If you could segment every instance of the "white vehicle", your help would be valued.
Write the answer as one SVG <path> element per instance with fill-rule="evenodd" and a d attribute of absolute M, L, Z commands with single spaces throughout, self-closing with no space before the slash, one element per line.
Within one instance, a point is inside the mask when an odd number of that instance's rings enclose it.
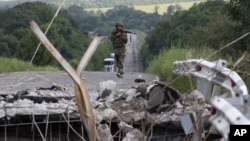
<path fill-rule="evenodd" d="M 113 53 L 110 54 L 111 58 L 115 58 L 115 54 Z"/>
<path fill-rule="evenodd" d="M 105 58 L 103 62 L 104 68 L 104 72 L 116 72 L 117 68 L 117 64 L 115 59 L 115 55 L 116 54 L 112 53 L 110 54 L 110 58 Z"/>
<path fill-rule="evenodd" d="M 105 58 L 103 62 L 104 66 L 104 72 L 116 72 L 116 63 L 114 58 Z"/>

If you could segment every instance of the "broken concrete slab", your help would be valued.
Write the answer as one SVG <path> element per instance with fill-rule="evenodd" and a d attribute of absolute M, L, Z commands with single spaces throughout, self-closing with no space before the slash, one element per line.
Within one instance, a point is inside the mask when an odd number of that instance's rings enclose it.
<path fill-rule="evenodd" d="M 125 133 L 127 133 L 133 130 L 134 128 L 134 127 L 130 125 L 123 121 L 119 122 L 118 125 L 119 129 L 123 131 Z"/>
<path fill-rule="evenodd" d="M 131 125 L 134 129 L 138 129 L 143 122 L 147 126 L 154 128 L 154 129 L 159 128 L 163 129 L 170 128 L 174 128 L 183 131 L 180 122 L 180 117 L 187 113 L 192 112 L 197 105 L 182 105 L 182 103 L 177 101 L 175 103 L 175 97 L 168 93 L 162 93 L 166 99 L 165 104 L 170 104 L 172 108 L 167 108 L 159 112 L 153 111 L 150 114 L 147 110 L 149 99 L 143 97 L 136 87 L 133 88 L 129 87 L 125 89 L 120 89 L 116 87 L 110 94 L 102 98 L 104 99 L 99 98 L 102 92 L 100 89 L 99 84 L 97 89 L 89 91 L 89 93 L 94 110 L 95 119 L 97 126 L 101 123 L 109 123 L 115 126 L 119 126 L 118 123 L 124 123 L 127 125 Z M 16 110 L 10 110 L 9 115 L 15 117 L 14 113 L 18 110 L 18 113 L 22 111 L 15 107 L 25 107 L 23 114 L 27 116 L 36 112 L 45 117 L 48 111 L 48 105 L 55 108 L 50 108 L 50 115 L 58 115 L 62 114 L 69 115 L 69 118 L 75 119 L 79 119 L 79 115 L 74 101 L 75 100 L 68 89 L 64 90 L 52 89 L 51 90 L 45 89 L 33 88 L 31 89 L 27 89 L 28 94 L 23 95 L 23 99 L 12 100 L 14 103 L 6 102 L 6 100 L 0 101 L 0 106 L 7 105 L 12 105 L 8 107 Z M 51 102 L 34 103 L 33 99 L 26 97 L 29 96 L 33 96 L 42 97 L 46 96 L 52 98 L 51 96 L 58 100 L 55 102 L 51 101 Z M 153 85 L 146 85 L 147 95 L 150 90 L 158 84 Z M 37 111 L 34 109 L 33 113 L 31 108 L 26 107 L 24 106 L 37 105 L 32 108 L 42 107 Z M 0 109 L 0 114 L 3 115 L 3 120 L 7 112 Z M 129 139 L 133 134 L 129 133 L 130 129 L 126 130 Z M 18 100 L 29 100 L 25 103 L 27 104 L 18 102 Z M 58 116 L 57 120 L 62 120 L 62 116 Z M 70 105 L 74 105 L 73 108 L 66 108 Z M 203 114 L 202 118 L 206 117 L 209 113 L 207 114 Z M 19 95 L 15 97 L 19 98 L 20 96 L 22 96 L 19 91 Z M 66 99 L 60 96 L 68 96 Z M 198 105 L 198 108 L 202 108 L 202 105 Z M 165 89 L 164 92 L 171 92 Z M 58 110 L 53 113 L 54 109 Z M 155 131 L 151 134 L 155 135 Z M 130 96 L 129 101 L 127 98 Z M 118 78 L 117 81 L 121 81 Z M 163 106 L 164 104 L 159 106 Z"/>
<path fill-rule="evenodd" d="M 67 101 L 67 103 L 62 102 L 56 103 L 50 103 L 42 102 L 41 104 L 37 103 L 34 103 L 33 101 L 26 99 L 22 100 L 18 100 L 13 103 L 7 103 L 2 101 L 0 104 L 0 107 L 4 107 L 0 109 L 0 114 L 1 112 L 0 118 L 2 118 L 6 116 L 14 117 L 17 115 L 46 115 L 50 114 L 55 115 L 60 115 L 63 113 L 70 113 L 70 117 L 73 118 L 78 118 L 79 116 L 76 105 L 75 104 L 73 101 Z"/>
<path fill-rule="evenodd" d="M 111 132 L 110 127 L 106 124 L 99 124 L 97 127 L 97 131 L 98 135 L 97 133 L 98 137 L 97 135 L 98 141 L 113 141 L 114 140 L 112 135 Z"/>
<path fill-rule="evenodd" d="M 99 113 L 102 117 L 103 120 L 107 121 L 111 120 L 119 115 L 118 114 L 118 113 L 112 109 L 110 108 L 109 108 L 99 111 Z"/>
<path fill-rule="evenodd" d="M 122 141 L 146 141 L 147 139 L 142 133 L 140 130 L 136 129 L 133 130 L 128 132 L 125 137 L 124 137 Z"/>
<path fill-rule="evenodd" d="M 116 89 L 117 85 L 117 82 L 113 80 L 106 80 L 108 81 L 103 81 L 99 83 L 100 89 L 100 91 L 104 91 L 105 89 L 110 90 L 111 90 L 111 91 Z"/>

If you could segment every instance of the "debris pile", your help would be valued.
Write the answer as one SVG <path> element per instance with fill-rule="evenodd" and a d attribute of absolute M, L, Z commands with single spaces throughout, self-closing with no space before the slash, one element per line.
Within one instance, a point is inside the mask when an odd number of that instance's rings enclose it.
<path fill-rule="evenodd" d="M 182 128 L 181 119 L 182 116 L 192 113 L 196 110 L 202 110 L 201 116 L 205 125 L 209 126 L 208 119 L 210 112 L 208 109 L 209 105 L 205 103 L 204 97 L 196 90 L 192 91 L 189 95 L 179 93 L 179 92 L 163 83 L 159 82 L 148 84 L 144 81 L 138 81 L 138 85 L 127 89 L 117 89 L 116 86 L 117 85 L 116 81 L 110 80 L 99 83 L 99 91 L 90 91 L 89 93 L 94 110 L 95 119 L 98 133 L 98 137 L 100 141 L 111 141 L 115 140 L 134 141 L 150 140 L 154 141 L 163 140 L 182 139 L 186 136 Z M 61 90 L 53 86 L 49 88 L 41 88 L 29 90 L 23 90 L 15 94 L 7 95 L 1 95 L 0 107 L 0 114 L 1 124 L 6 126 L 14 124 L 19 125 L 19 123 L 29 123 L 34 124 L 35 122 L 43 124 L 48 124 L 54 121 L 59 121 L 63 123 L 73 121 L 79 121 L 79 115 L 75 101 L 74 94 L 66 89 Z M 79 141 L 82 138 L 78 137 Z M 40 133 L 41 136 L 45 134 Z"/>

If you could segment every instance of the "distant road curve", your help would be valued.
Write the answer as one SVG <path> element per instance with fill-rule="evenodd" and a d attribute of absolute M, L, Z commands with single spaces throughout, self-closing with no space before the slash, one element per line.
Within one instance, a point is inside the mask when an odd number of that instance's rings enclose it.
<path fill-rule="evenodd" d="M 127 72 L 143 72 L 143 68 L 142 65 L 139 51 L 138 46 L 139 41 L 136 34 L 128 34 L 128 42 L 126 46 L 126 55 L 124 63 L 124 70 L 125 74 Z"/>

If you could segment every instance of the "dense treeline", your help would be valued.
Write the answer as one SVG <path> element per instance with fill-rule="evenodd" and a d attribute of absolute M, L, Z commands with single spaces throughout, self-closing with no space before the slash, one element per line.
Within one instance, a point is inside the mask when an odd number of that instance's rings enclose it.
<path fill-rule="evenodd" d="M 10 9 L 1 12 L 0 17 L 0 44 L 1 48 L 0 53 L 1 56 L 10 57 L 15 57 L 19 59 L 27 61 L 31 59 L 34 52 L 39 42 L 38 41 L 29 28 L 29 22 L 32 20 L 36 21 L 41 28 L 45 31 L 50 21 L 54 15 L 55 11 L 51 7 L 44 3 L 37 2 L 35 3 L 26 3 L 22 4 Z M 91 40 L 87 33 L 80 30 L 78 25 L 71 17 L 66 11 L 61 11 L 57 18 L 55 20 L 50 29 L 48 33 L 48 37 L 66 59 L 80 58 L 88 46 Z M 55 63 L 48 53 L 44 49 L 40 49 L 34 61 L 35 65 L 51 65 L 55 64 Z"/>
<path fill-rule="evenodd" d="M 167 60 L 173 60 L 192 58 L 204 58 L 213 60 L 214 58 L 207 58 L 212 52 L 206 51 L 209 50 L 218 51 L 216 58 L 224 59 L 229 62 L 229 67 L 240 74 L 248 86 L 250 83 L 249 73 L 250 63 L 250 58 L 249 54 L 250 48 L 250 37 L 249 35 L 226 48 L 220 49 L 243 35 L 250 32 L 250 18 L 248 13 L 250 12 L 250 1 L 246 0 L 239 1 L 235 0 L 232 0 L 228 3 L 221 0 L 215 0 L 202 3 L 195 5 L 186 11 L 178 11 L 176 7 L 169 7 L 169 13 L 165 15 L 163 19 L 156 24 L 154 29 L 148 35 L 141 51 L 142 58 L 145 68 L 150 68 L 151 73 L 161 74 L 163 80 L 170 81 L 174 79 L 169 71 L 174 69 L 172 63 Z M 168 54 L 168 50 L 173 51 L 186 51 L 181 58 L 177 58 L 179 55 Z M 195 54 L 192 52 L 188 49 L 195 50 Z M 179 86 L 183 88 L 183 85 Z M 180 83 L 183 84 L 184 81 Z"/>
<path fill-rule="evenodd" d="M 81 7 L 75 5 L 68 8 L 68 12 L 72 15 L 73 19 L 79 23 L 81 28 L 90 32 L 94 32 L 95 34 L 102 35 L 108 35 L 113 29 L 117 21 L 120 21 L 124 23 L 124 28 L 129 29 L 135 29 L 140 30 L 147 33 L 148 32 L 153 28 L 156 23 L 161 17 L 160 15 L 156 13 L 148 14 L 146 13 L 127 6 L 115 6 L 113 9 L 109 10 L 105 13 L 95 13 L 84 11 L 83 11 Z"/>
<path fill-rule="evenodd" d="M 150 32 L 146 38 L 146 42 L 142 51 L 143 60 L 145 60 L 144 65 L 147 66 L 149 62 L 153 57 L 158 55 L 161 50 L 170 48 L 171 46 L 175 46 L 181 48 L 190 47 L 194 48 L 198 48 L 202 46 L 207 46 L 216 50 L 237 38 L 245 33 L 249 32 L 249 25 L 245 24 L 244 26 L 234 21 L 230 20 L 228 14 L 232 11 L 227 11 L 227 6 L 225 1 L 217 0 L 215 1 L 210 1 L 193 6 L 189 10 L 176 12 L 173 16 L 169 17 L 166 14 L 164 19 L 160 21 L 155 25 L 155 29 Z M 227 55 L 231 56 L 234 60 L 238 58 L 241 54 L 249 48 L 249 37 L 239 42 L 228 49 L 222 51 L 223 55 Z M 172 10 L 176 10 L 173 7 Z"/>
<path fill-rule="evenodd" d="M 161 16 L 157 14 L 147 14 L 143 12 L 135 10 L 126 6 L 117 6 L 113 9 L 108 11 L 106 14 L 102 13 L 95 13 L 84 11 L 80 6 L 72 6 L 67 9 L 62 10 L 56 18 L 47 35 L 51 41 L 63 55 L 67 59 L 74 65 L 76 65 L 91 41 L 91 35 L 104 35 L 108 37 L 114 26 L 117 21 L 123 21 L 126 29 L 132 29 L 140 30 L 144 32 L 148 32 L 160 18 Z M 38 44 L 38 42 L 29 28 L 29 24 L 30 20 L 35 20 L 42 28 L 44 32 L 55 13 L 56 6 L 50 6 L 44 3 L 40 2 L 31 3 L 29 2 L 14 7 L 6 10 L 0 11 L 0 44 L 1 48 L 0 52 L 0 56 L 9 57 L 14 57 L 26 61 L 30 60 Z M 102 62 L 104 58 L 108 57 L 111 50 L 111 43 L 107 37 L 99 47 L 87 67 L 90 70 L 103 70 Z M 40 49 L 34 60 L 34 65 L 54 65 L 56 64 L 44 49 Z"/>
<path fill-rule="evenodd" d="M 249 16 L 250 10 L 250 1 L 248 0 L 240 0 L 242 1 L 235 0 L 231 0 L 230 3 L 227 4 L 230 19 L 237 22 L 238 24 L 235 29 L 234 31 L 235 33 L 234 34 L 239 36 L 240 35 L 245 34 L 247 31 L 249 34 L 250 30 L 250 14 Z M 244 61 L 241 61 L 240 65 L 236 68 L 240 75 L 242 75 L 245 79 L 248 86 L 250 85 L 249 69 L 250 67 L 250 54 L 249 56 L 250 50 L 250 37 L 249 35 L 243 40 L 241 40 L 241 41 L 233 50 L 235 56 L 238 56 L 242 54 L 241 52 L 243 52 L 247 53 L 245 59 L 244 57 Z M 239 49 L 239 53 L 238 51 Z"/>
<path fill-rule="evenodd" d="M 183 2 L 190 1 L 202 1 L 200 0 L 161 0 L 90 0 L 92 1 L 86 0 L 70 0 L 66 1 L 65 2 L 66 7 L 68 7 L 74 5 L 81 6 L 79 7 L 86 8 L 105 7 L 113 7 L 119 5 L 133 6 L 140 5 L 161 4 L 164 3 Z M 0 8 L 3 7 L 1 8 L 13 7 L 13 6 L 21 4 L 25 2 L 31 2 L 38 1 L 38 0 L 17 0 L 13 1 L 0 1 Z M 45 0 L 39 0 L 40 1 L 46 3 L 50 4 L 57 5 L 63 1 L 61 0 L 55 0 L 51 1 Z"/>

